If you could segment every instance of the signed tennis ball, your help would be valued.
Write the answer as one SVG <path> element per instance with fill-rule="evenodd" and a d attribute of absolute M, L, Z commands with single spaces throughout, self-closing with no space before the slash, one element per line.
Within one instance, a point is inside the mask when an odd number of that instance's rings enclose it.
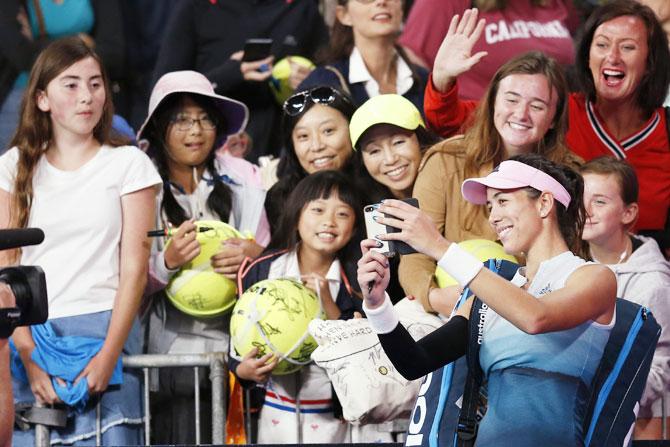
<path fill-rule="evenodd" d="M 269 279 L 258 282 L 245 291 L 236 303 L 231 317 L 230 328 L 233 346 L 240 356 L 244 356 L 254 348 L 258 348 L 258 357 L 272 352 L 280 360 L 272 373 L 276 375 L 288 374 L 296 371 L 311 361 L 311 354 L 318 345 L 308 331 L 308 325 L 314 318 L 324 318 L 320 300 L 316 293 L 301 283 L 290 279 Z"/>
<path fill-rule="evenodd" d="M 221 315 L 232 308 L 235 302 L 236 294 L 236 286 L 235 282 L 212 270 L 210 258 L 221 250 L 221 243 L 230 238 L 241 238 L 242 236 L 234 227 L 219 221 L 198 221 L 195 225 L 199 228 L 208 228 L 208 230 L 197 233 L 196 238 L 200 245 L 200 254 L 181 268 L 172 278 L 166 288 L 166 294 L 168 298 L 176 308 L 185 313 L 197 317 L 213 317 Z"/>

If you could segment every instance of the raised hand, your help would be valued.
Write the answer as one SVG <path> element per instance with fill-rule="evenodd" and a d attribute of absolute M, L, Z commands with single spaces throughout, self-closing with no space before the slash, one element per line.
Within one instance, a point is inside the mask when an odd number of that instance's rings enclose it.
<path fill-rule="evenodd" d="M 472 55 L 472 49 L 481 36 L 485 25 L 485 19 L 478 20 L 478 11 L 475 7 L 464 11 L 462 19 L 458 14 L 453 16 L 448 30 L 436 55 L 433 67 L 432 80 L 436 89 L 441 92 L 446 92 L 451 86 L 459 75 L 468 71 L 484 57 L 489 53 L 483 51 Z"/>

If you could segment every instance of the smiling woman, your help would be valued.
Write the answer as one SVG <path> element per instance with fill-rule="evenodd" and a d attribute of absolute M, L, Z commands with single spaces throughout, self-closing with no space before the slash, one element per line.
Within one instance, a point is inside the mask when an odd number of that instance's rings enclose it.
<path fill-rule="evenodd" d="M 374 97 L 365 102 L 353 115 L 350 126 L 351 140 L 355 148 L 354 163 L 358 172 L 358 176 L 365 185 L 369 201 L 377 202 L 383 199 L 393 197 L 402 199 L 410 197 L 424 150 L 439 140 L 433 133 L 427 130 L 419 111 L 409 100 L 398 94 L 388 94 Z"/>
<path fill-rule="evenodd" d="M 330 45 L 321 58 L 321 63 L 301 84 L 298 88 L 307 88 L 324 84 L 336 87 L 348 92 L 358 107 L 367 100 L 381 94 L 399 94 L 411 101 L 418 109 L 422 111 L 424 91 L 428 76 L 427 70 L 411 63 L 403 49 L 395 43 L 401 31 L 403 20 L 404 0 L 337 0 L 335 8 L 336 18 L 331 31 Z"/>
<path fill-rule="evenodd" d="M 299 182 L 308 175 L 322 170 L 336 170 L 351 174 L 352 170 L 351 162 L 353 151 L 349 135 L 349 121 L 355 109 L 350 98 L 336 89 L 328 86 L 318 86 L 297 92 L 286 100 L 283 106 L 284 112 L 282 126 L 284 148 L 277 167 L 277 176 L 280 180 L 269 189 L 265 203 L 265 208 L 270 224 L 274 229 L 288 196 Z"/>
<path fill-rule="evenodd" d="M 590 14 L 576 52 L 576 75 L 582 90 L 568 95 L 568 110 L 570 125 L 565 138 L 568 148 L 587 161 L 600 156 L 611 156 L 628 161 L 634 168 L 640 183 L 640 214 L 633 230 L 653 230 L 666 247 L 670 247 L 670 235 L 667 230 L 670 205 L 670 143 L 667 130 L 666 114 L 662 106 L 670 84 L 670 52 L 667 38 L 652 9 L 633 0 L 614 0 L 605 3 Z M 475 106 L 475 102 L 460 100 L 456 77 L 468 71 L 484 57 L 486 53 L 471 54 L 485 27 L 484 21 L 476 22 L 476 12 L 470 11 L 464 14 L 465 26 L 455 23 L 445 39 L 447 52 L 440 69 L 433 72 L 433 83 L 427 86 L 425 109 L 428 124 L 444 137 L 452 136 L 467 122 Z"/>
<path fill-rule="evenodd" d="M 519 268 L 510 282 L 483 267 L 482 262 L 442 235 L 425 213 L 401 201 L 389 200 L 380 207 L 381 223 L 395 227 L 400 231 L 382 235 L 380 239 L 403 241 L 432 259 L 488 306 L 480 333 L 479 362 L 487 384 L 488 406 L 476 432 L 476 446 L 582 446 L 581 420 L 590 387 L 614 324 L 616 281 L 611 271 L 604 266 L 588 263 L 577 255 L 585 214 L 582 200 L 583 181 L 580 175 L 566 166 L 551 162 L 537 154 L 523 154 L 502 162 L 486 176 L 467 179 L 462 184 L 462 197 L 473 204 L 486 205 L 489 211 L 488 223 L 501 239 L 506 253 L 526 256 L 526 266 Z M 416 342 L 399 322 L 386 291 L 389 274 L 386 258 L 371 249 L 376 241 L 368 239 L 360 243 L 364 253 L 358 265 L 358 283 L 372 286 L 363 288 L 364 310 L 384 349 L 395 367 L 408 380 L 421 377 L 463 356 L 470 342 L 468 321 L 474 296 L 470 297 L 442 327 Z"/>
<path fill-rule="evenodd" d="M 512 155 L 538 153 L 553 161 L 576 165 L 578 160 L 566 149 L 563 138 L 567 124 L 566 107 L 567 87 L 561 67 L 553 60 L 538 52 L 531 52 L 511 60 L 501 67 L 492 80 L 468 130 L 464 135 L 454 137 L 433 147 L 425 154 L 412 193 L 419 201 L 422 211 L 430 215 L 440 232 L 450 240 L 458 241 L 481 238 L 496 240 L 496 236 L 487 223 L 485 208 L 460 200 L 460 185 L 465 178 L 481 175 Z M 445 289 L 438 288 L 434 278 L 436 262 L 425 255 L 418 253 L 402 257 L 399 271 L 400 281 L 406 293 L 419 298 L 427 310 L 450 313 L 457 296 L 448 295 Z"/>

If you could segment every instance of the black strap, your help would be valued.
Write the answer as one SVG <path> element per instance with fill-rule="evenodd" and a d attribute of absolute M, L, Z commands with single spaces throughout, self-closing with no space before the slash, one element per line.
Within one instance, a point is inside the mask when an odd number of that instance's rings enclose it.
<path fill-rule="evenodd" d="M 483 374 L 479 361 L 479 353 L 484 321 L 488 306 L 475 296 L 469 316 L 469 338 L 467 348 L 466 357 L 468 368 L 461 408 L 456 433 L 455 445 L 461 447 L 470 447 L 474 446 L 477 434 L 479 418 L 477 413 L 481 403 L 480 390 L 483 379 Z M 500 265 L 500 260 L 489 260 L 487 267 L 495 273 L 499 273 Z M 468 289 L 463 293 L 469 293 Z"/>
<path fill-rule="evenodd" d="M 67 414 L 66 410 L 62 409 L 42 407 L 37 407 L 30 404 L 15 404 L 15 423 L 20 429 L 25 431 L 31 429 L 31 425 L 38 424 L 53 427 L 63 428 L 66 426 L 67 418 Z"/>

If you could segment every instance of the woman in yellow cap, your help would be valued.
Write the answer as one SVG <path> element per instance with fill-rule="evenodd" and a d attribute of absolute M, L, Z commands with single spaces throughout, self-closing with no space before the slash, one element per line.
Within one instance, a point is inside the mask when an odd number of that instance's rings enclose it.
<path fill-rule="evenodd" d="M 485 208 L 462 201 L 460 197 L 460 186 L 465 178 L 476 177 L 488 172 L 502 161 L 514 155 L 529 153 L 538 153 L 555 162 L 577 165 L 578 161 L 565 146 L 564 137 L 567 126 L 566 104 L 567 86 L 562 69 L 556 61 L 538 52 L 530 52 L 512 59 L 498 70 L 487 90 L 466 133 L 449 139 L 430 149 L 423 158 L 412 194 L 418 199 L 422 210 L 432 218 L 441 233 L 450 240 L 457 241 L 481 238 L 493 240 L 498 239 L 487 223 Z M 436 265 L 435 261 L 422 254 L 412 254 L 402 257 L 399 270 L 400 282 L 406 293 L 419 299 L 427 310 L 449 314 L 457 296 L 437 287 L 434 276 Z"/>
<path fill-rule="evenodd" d="M 360 183 L 360 190 L 365 191 L 366 199 L 369 203 L 376 203 L 388 198 L 404 199 L 411 197 L 412 190 L 417 177 L 422 156 L 425 149 L 436 143 L 440 139 L 427 129 L 419 111 L 412 102 L 398 94 L 387 94 L 374 97 L 366 101 L 353 115 L 349 126 L 352 144 L 355 150 L 353 161 L 356 177 Z M 398 279 L 399 256 L 390 258 L 390 267 L 393 274 L 388 290 L 394 302 L 405 296 Z"/>
<path fill-rule="evenodd" d="M 386 198 L 395 198 L 402 199 L 410 197 L 424 150 L 439 141 L 439 137 L 427 129 L 419 111 L 412 102 L 400 95 L 394 94 L 378 95 L 366 101 L 353 115 L 350 124 L 351 143 L 356 151 L 354 155 L 354 164 L 358 172 L 358 178 L 365 183 L 365 190 L 371 200 L 376 202 Z"/>

